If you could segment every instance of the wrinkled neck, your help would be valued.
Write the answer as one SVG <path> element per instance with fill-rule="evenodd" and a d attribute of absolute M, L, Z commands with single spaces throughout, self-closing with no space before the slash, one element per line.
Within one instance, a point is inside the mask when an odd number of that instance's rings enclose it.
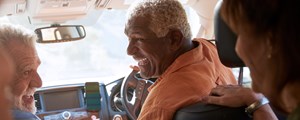
<path fill-rule="evenodd" d="M 176 57 L 176 58 L 180 56 L 180 55 L 185 53 L 191 50 L 197 46 L 199 45 L 195 45 L 192 41 L 193 40 L 185 40 L 184 43 L 180 49 L 178 49 L 177 53 L 179 53 Z"/>

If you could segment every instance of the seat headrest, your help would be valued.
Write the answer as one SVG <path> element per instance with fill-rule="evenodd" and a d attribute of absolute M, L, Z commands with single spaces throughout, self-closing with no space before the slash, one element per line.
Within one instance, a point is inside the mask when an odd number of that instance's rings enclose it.
<path fill-rule="evenodd" d="M 220 14 L 220 9 L 222 2 L 223 1 L 219 1 L 215 9 L 215 17 L 214 24 L 215 24 L 214 28 L 216 43 L 216 45 L 220 60 L 222 63 L 223 64 L 228 67 L 243 67 L 245 66 L 243 62 L 237 55 L 235 51 L 235 47 L 237 39 L 237 35 L 234 33 L 233 32 L 226 23 L 225 23 Z"/>

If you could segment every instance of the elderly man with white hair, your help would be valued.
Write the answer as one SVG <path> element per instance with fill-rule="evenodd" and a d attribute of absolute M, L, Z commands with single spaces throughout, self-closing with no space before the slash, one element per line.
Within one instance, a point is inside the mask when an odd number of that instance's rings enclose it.
<path fill-rule="evenodd" d="M 35 103 L 33 95 L 37 88 L 42 87 L 42 82 L 37 70 L 40 64 L 40 60 L 37 54 L 34 43 L 37 38 L 35 34 L 26 29 L 22 27 L 9 24 L 0 24 L 0 41 L 1 49 L 4 49 L 11 58 L 12 64 L 14 64 L 14 69 L 15 71 L 12 77 L 11 83 L 11 87 L 13 99 L 13 110 L 14 110 L 13 114 L 16 119 L 38 119 L 37 117 L 33 118 L 36 111 Z M 27 114 L 32 113 L 34 114 Z"/>
<path fill-rule="evenodd" d="M 158 78 L 154 84 L 149 89 L 149 93 L 143 105 L 138 118 L 140 120 L 171 120 L 177 109 L 199 102 L 202 98 L 210 93 L 210 90 L 218 85 L 236 84 L 236 81 L 232 73 L 231 69 L 225 67 L 219 60 L 215 46 L 211 43 L 204 39 L 196 39 L 192 40 L 191 35 L 191 31 L 185 11 L 181 3 L 176 0 L 149 0 L 141 3 L 133 9 L 127 22 L 125 28 L 125 34 L 127 35 L 129 44 L 127 50 L 127 54 L 131 56 L 137 61 L 141 76 L 144 78 Z"/>
<path fill-rule="evenodd" d="M 10 89 L 10 85 L 9 85 L 11 81 L 13 74 L 14 70 L 14 66 L 12 62 L 11 57 L 6 53 L 5 49 L 1 49 L 4 47 L 0 44 L 0 81 L 0 113 L 1 119 L 10 120 L 11 120 L 11 115 L 9 110 L 11 106 L 10 97 L 11 96 Z"/>

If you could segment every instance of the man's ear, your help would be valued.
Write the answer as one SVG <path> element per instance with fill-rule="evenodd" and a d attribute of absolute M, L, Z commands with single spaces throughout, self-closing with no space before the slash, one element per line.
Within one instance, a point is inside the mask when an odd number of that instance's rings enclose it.
<path fill-rule="evenodd" d="M 171 48 L 174 50 L 176 50 L 180 48 L 183 44 L 184 38 L 182 32 L 179 30 L 170 30 L 169 35 L 171 36 L 169 37 L 171 41 Z"/>

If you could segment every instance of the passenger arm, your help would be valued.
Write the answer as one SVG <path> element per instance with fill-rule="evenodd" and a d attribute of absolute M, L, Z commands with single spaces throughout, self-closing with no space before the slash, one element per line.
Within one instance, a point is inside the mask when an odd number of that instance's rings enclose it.
<path fill-rule="evenodd" d="M 223 105 L 223 106 L 234 107 L 249 106 L 255 102 L 260 100 L 264 97 L 262 94 L 253 92 L 250 88 L 245 88 L 240 86 L 236 86 L 229 85 L 225 86 L 217 86 L 216 88 L 212 89 L 210 96 L 205 97 L 203 100 L 203 102 L 210 104 Z M 277 120 L 277 118 L 273 111 L 269 105 L 270 104 L 264 104 L 253 112 L 253 120 Z"/>

